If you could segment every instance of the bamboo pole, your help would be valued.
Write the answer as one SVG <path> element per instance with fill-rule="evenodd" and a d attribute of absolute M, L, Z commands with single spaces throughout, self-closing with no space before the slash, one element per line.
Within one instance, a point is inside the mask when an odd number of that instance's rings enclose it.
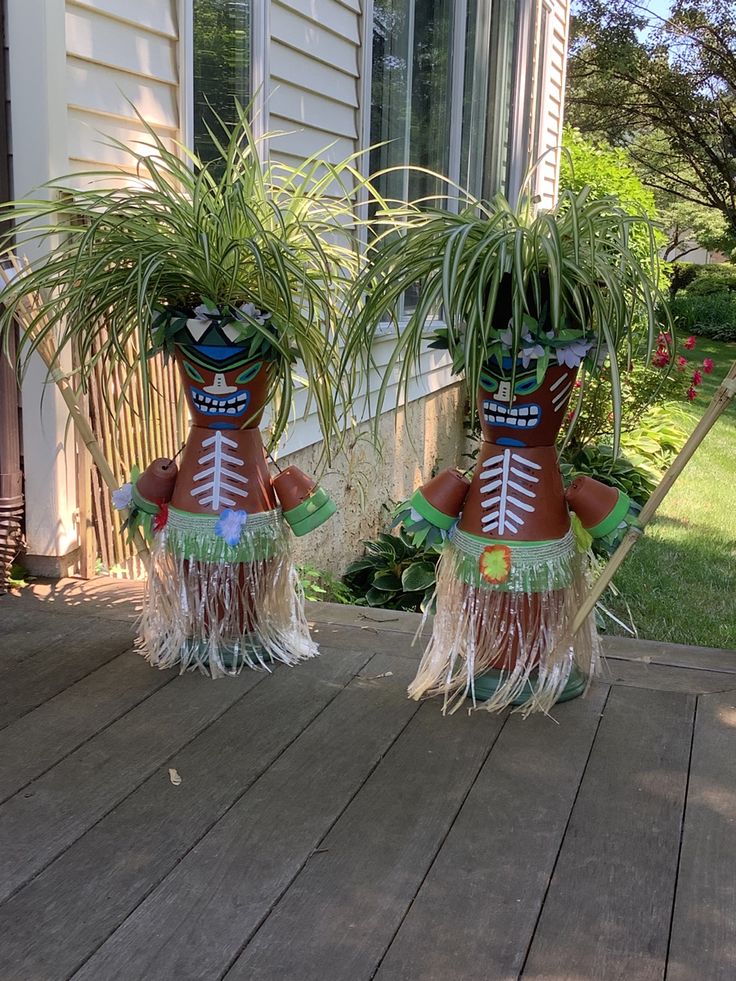
<path fill-rule="evenodd" d="M 573 637 L 582 626 L 618 570 L 694 454 L 712 427 L 736 395 L 736 362 L 735 360 L 712 399 L 706 411 L 680 452 L 667 470 L 663 478 L 641 511 L 636 525 L 631 527 L 596 581 L 577 613 L 572 626 Z"/>
<path fill-rule="evenodd" d="M 117 490 L 118 482 L 97 440 L 88 420 L 79 405 L 75 391 L 69 382 L 67 374 L 60 368 L 51 337 L 47 336 L 36 348 L 44 363 L 50 378 L 54 381 L 66 405 L 79 437 L 95 463 L 103 480 L 110 490 Z M 30 329 L 38 308 L 37 301 L 30 295 L 21 300 L 28 335 L 32 341 L 34 331 Z M 134 531 L 132 538 L 134 552 L 148 570 L 149 564 L 149 554 L 147 546 L 139 531 Z M 14 277 L 6 268 L 0 266 L 0 276 L 8 286 Z M 23 266 L 13 258 L 12 263 L 15 275 L 22 274 Z"/>

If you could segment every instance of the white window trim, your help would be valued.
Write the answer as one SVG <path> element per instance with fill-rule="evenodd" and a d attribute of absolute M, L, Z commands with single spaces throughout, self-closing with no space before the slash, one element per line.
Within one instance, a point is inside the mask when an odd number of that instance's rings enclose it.
<path fill-rule="evenodd" d="M 267 133 L 269 125 L 268 97 L 270 82 L 270 0 L 251 0 L 251 15 L 250 89 L 253 103 L 253 131 L 256 139 L 260 139 Z M 180 125 L 180 142 L 189 149 L 193 151 L 194 131 L 193 69 L 194 43 L 194 17 L 193 12 L 194 0 L 177 0 L 177 8 L 179 28 L 178 49 L 179 79 L 178 104 Z"/>
<path fill-rule="evenodd" d="M 271 24 L 271 0 L 251 0 L 251 90 L 253 94 L 253 132 L 256 139 L 262 139 L 269 130 L 270 52 Z"/>
<path fill-rule="evenodd" d="M 514 80 L 512 90 L 512 102 L 513 108 L 509 146 L 509 165 L 507 181 L 507 194 L 509 201 L 513 204 L 520 193 L 528 167 L 530 132 L 530 108 L 534 85 L 534 68 L 533 49 L 539 15 L 539 0 L 532 0 L 519 5 L 514 56 Z"/>
<path fill-rule="evenodd" d="M 358 117 L 357 131 L 360 139 L 360 149 L 366 151 L 370 145 L 372 75 L 373 22 L 374 8 L 373 0 L 365 0 L 361 17 L 360 34 L 361 53 L 360 64 L 360 79 Z M 369 153 L 363 152 L 360 157 L 358 170 L 366 178 L 369 172 Z"/>
<path fill-rule="evenodd" d="M 546 135 L 549 118 L 550 92 L 550 65 L 554 15 L 552 0 L 541 0 L 538 29 L 538 43 L 536 73 L 536 86 L 534 97 L 535 124 L 537 138 L 534 154 L 537 161 L 546 153 L 552 153 L 556 171 L 558 164 L 559 150 L 547 151 L 546 142 Z M 544 189 L 544 180 L 545 166 L 543 162 L 536 171 L 534 184 L 536 196 L 542 196 Z M 542 32 L 543 21 L 546 16 L 546 33 Z"/>
<path fill-rule="evenodd" d="M 180 142 L 189 149 L 193 149 L 194 119 L 193 94 L 193 0 L 178 0 L 178 22 L 179 26 L 178 53 L 179 84 L 178 97 Z"/>
<path fill-rule="evenodd" d="M 466 54 L 467 10 L 467 0 L 455 0 L 453 6 L 454 16 L 452 26 L 452 40 L 450 98 L 448 109 L 450 116 L 450 142 L 448 158 L 448 175 L 455 184 L 461 184 L 462 136 Z M 453 198 L 447 203 L 450 210 L 458 211 L 458 198 Z M 453 107 L 458 107 L 453 113 Z"/>

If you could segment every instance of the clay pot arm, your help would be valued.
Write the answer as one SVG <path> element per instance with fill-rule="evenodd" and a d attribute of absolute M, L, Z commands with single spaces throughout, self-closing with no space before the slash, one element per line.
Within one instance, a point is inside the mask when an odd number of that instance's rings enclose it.
<path fill-rule="evenodd" d="M 283 517 L 295 535 L 300 537 L 317 528 L 331 517 L 336 511 L 336 505 L 325 490 L 318 485 L 314 480 L 295 467 L 289 467 L 273 478 L 272 485 L 283 511 Z"/>
<path fill-rule="evenodd" d="M 625 521 L 632 507 L 631 500 L 623 491 L 609 486 L 589 476 L 578 476 L 571 484 L 565 493 L 568 506 L 577 516 L 583 526 L 594 539 L 605 537 L 615 531 Z"/>
<path fill-rule="evenodd" d="M 455 468 L 449 468 L 440 473 L 414 492 L 410 502 L 413 509 L 432 525 L 443 530 L 449 530 L 462 511 L 471 484 L 467 477 Z"/>
<path fill-rule="evenodd" d="M 172 498 L 178 474 L 178 469 L 174 461 L 163 458 L 159 458 L 149 465 L 138 478 L 133 486 L 133 502 L 138 509 L 149 514 L 158 514 L 161 505 L 168 503 Z"/>

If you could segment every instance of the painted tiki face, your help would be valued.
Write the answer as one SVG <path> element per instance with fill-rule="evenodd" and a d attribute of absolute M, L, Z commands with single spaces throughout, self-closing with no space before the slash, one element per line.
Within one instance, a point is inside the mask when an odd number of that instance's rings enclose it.
<path fill-rule="evenodd" d="M 493 443 L 510 446 L 545 446 L 553 444 L 562 424 L 578 369 L 556 364 L 549 365 L 540 380 L 535 360 L 525 368 L 521 360 L 517 361 L 516 374 L 512 384 L 513 363 L 510 358 L 504 358 L 501 364 L 493 357 L 484 365 L 478 397 L 478 409 L 484 438 Z"/>
<path fill-rule="evenodd" d="M 268 396 L 269 362 L 262 360 L 254 360 L 248 356 L 246 348 L 238 346 L 188 344 L 176 346 L 176 358 L 192 418 L 193 425 L 213 429 L 231 429 L 254 428 L 259 425 Z"/>

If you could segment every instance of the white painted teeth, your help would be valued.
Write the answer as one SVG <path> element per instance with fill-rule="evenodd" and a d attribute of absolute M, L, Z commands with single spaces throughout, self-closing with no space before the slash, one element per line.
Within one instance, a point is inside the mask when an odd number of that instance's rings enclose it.
<path fill-rule="evenodd" d="M 196 391 L 192 391 L 192 396 L 195 404 L 199 410 L 205 414 L 236 414 L 248 405 L 248 393 L 244 393 L 238 394 L 227 399 L 220 399 L 204 396 Z"/>
<path fill-rule="evenodd" d="M 521 428 L 537 426 L 540 416 L 540 407 L 534 404 L 523 406 L 509 407 L 493 402 L 485 402 L 484 407 L 485 421 L 490 424 L 503 424 L 508 426 Z"/>

